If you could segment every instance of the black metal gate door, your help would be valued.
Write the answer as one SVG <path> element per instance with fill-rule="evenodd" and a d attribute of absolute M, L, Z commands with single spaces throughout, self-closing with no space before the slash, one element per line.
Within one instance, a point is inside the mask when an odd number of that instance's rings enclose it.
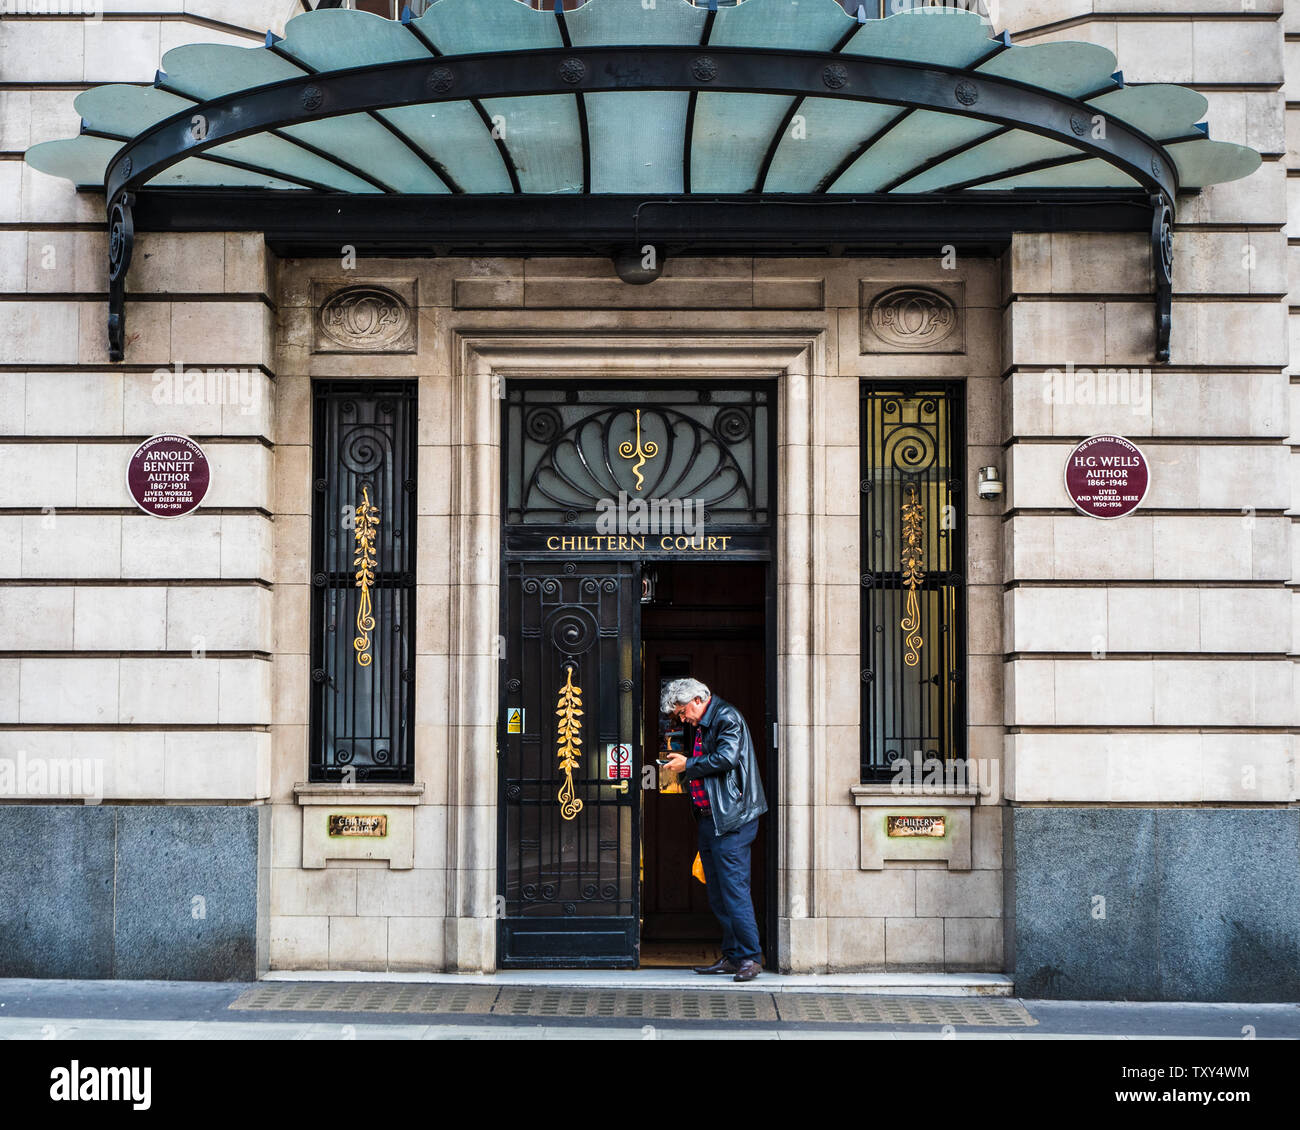
<path fill-rule="evenodd" d="M 640 710 L 639 567 L 633 562 L 514 562 L 507 562 L 502 633 L 507 642 L 499 731 L 499 889 L 498 966 L 635 967 L 638 958 L 640 861 Z"/>

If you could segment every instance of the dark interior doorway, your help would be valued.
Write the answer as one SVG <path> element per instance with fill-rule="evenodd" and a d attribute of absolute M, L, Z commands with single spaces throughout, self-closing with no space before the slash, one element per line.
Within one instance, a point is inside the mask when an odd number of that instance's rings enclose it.
<path fill-rule="evenodd" d="M 656 562 L 652 565 L 653 599 L 642 605 L 641 627 L 644 695 L 645 759 L 649 763 L 668 743 L 689 755 L 694 743 L 694 728 L 672 723 L 658 713 L 661 682 L 690 675 L 739 709 L 749 727 L 769 806 L 751 852 L 751 885 L 764 956 L 771 963 L 775 952 L 767 933 L 767 843 L 777 808 L 768 774 L 767 677 L 766 647 L 767 565 L 757 564 Z M 691 875 L 697 835 L 688 792 L 666 792 L 661 788 L 642 792 L 642 849 L 643 871 L 640 962 L 641 967 L 693 965 L 720 955 L 720 929 L 709 909 L 704 886 Z"/>

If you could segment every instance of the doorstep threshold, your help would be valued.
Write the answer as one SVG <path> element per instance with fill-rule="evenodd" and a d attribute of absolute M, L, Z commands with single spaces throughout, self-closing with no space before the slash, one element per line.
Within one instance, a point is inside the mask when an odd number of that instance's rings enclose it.
<path fill-rule="evenodd" d="M 580 988 L 595 990 L 703 989 L 774 992 L 850 992 L 883 995 L 986 996 L 1013 997 L 1015 980 L 1009 975 L 994 973 L 858 973 L 782 974 L 765 972 L 750 982 L 737 983 L 727 976 L 701 976 L 687 969 L 653 968 L 632 970 L 527 969 L 484 973 L 390 972 L 331 970 L 277 970 L 264 973 L 258 980 L 264 982 L 453 984 L 460 985 L 482 984 L 501 987 Z"/>

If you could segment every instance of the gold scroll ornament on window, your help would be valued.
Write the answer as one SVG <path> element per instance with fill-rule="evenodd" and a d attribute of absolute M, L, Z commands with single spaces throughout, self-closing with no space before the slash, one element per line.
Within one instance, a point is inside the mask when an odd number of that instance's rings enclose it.
<path fill-rule="evenodd" d="M 576 796 L 572 773 L 579 765 L 581 739 L 577 735 L 581 728 L 581 688 L 572 684 L 573 667 L 568 667 L 565 685 L 560 689 L 556 713 L 559 718 L 557 730 L 558 743 L 557 754 L 560 760 L 560 769 L 565 773 L 565 780 L 558 793 L 563 819 L 574 820 L 583 807 L 583 801 Z"/>
<path fill-rule="evenodd" d="M 904 585 L 907 589 L 905 615 L 899 625 L 905 634 L 906 652 L 903 662 L 910 667 L 918 666 L 923 639 L 920 630 L 920 614 L 917 590 L 926 577 L 922 567 L 923 511 L 915 486 L 909 486 L 902 505 L 903 544 L 901 555 Z"/>
<path fill-rule="evenodd" d="M 371 589 L 374 583 L 374 569 L 377 562 L 374 553 L 375 534 L 380 521 L 380 511 L 371 505 L 368 495 L 368 487 L 363 487 L 363 501 L 355 508 L 354 534 L 356 554 L 353 564 L 358 567 L 356 573 L 356 587 L 361 590 L 356 620 L 357 635 L 353 642 L 358 664 L 363 667 L 371 665 L 372 659 L 370 634 L 375 628 L 376 623 L 372 610 Z"/>

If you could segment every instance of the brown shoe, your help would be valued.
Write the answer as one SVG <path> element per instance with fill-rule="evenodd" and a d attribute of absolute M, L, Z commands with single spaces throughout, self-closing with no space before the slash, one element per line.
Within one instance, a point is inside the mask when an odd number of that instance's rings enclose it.
<path fill-rule="evenodd" d="M 720 960 L 709 966 L 694 967 L 694 971 L 698 974 L 736 974 L 741 968 L 724 955 Z"/>
<path fill-rule="evenodd" d="M 754 979 L 761 971 L 760 963 L 746 958 L 741 964 L 734 974 L 733 980 L 737 982 L 745 982 Z"/>

